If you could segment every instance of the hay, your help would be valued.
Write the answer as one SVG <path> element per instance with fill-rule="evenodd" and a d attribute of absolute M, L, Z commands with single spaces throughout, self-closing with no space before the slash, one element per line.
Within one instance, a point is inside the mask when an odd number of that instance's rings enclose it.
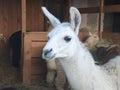
<path fill-rule="evenodd" d="M 16 88 L 16 90 L 54 90 L 54 88 L 49 88 L 44 85 L 41 84 L 40 86 L 40 84 L 36 85 L 35 84 L 33 85 L 34 84 L 26 85 L 22 84 L 20 76 L 20 72 L 19 69 L 15 68 L 11 65 L 11 63 L 9 59 L 6 55 L 0 55 L 0 89 L 3 90 L 1 89 L 9 87 Z"/>

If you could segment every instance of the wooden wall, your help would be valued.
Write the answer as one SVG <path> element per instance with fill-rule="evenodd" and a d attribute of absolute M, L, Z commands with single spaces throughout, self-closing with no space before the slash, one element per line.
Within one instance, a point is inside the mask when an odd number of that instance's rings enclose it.
<path fill-rule="evenodd" d="M 3 33 L 6 38 L 7 36 L 7 38 L 14 32 L 21 29 L 21 0 L 0 0 L 0 33 Z"/>
<path fill-rule="evenodd" d="M 27 0 L 27 15 L 26 13 L 27 18 L 26 16 L 27 22 L 27 27 L 26 25 L 27 31 L 44 31 L 44 18 L 43 13 L 41 9 L 41 6 L 43 6 L 43 0 Z"/>
<path fill-rule="evenodd" d="M 9 57 L 9 54 L 8 49 L 9 51 L 8 43 L 7 41 L 10 36 L 12 33 L 21 29 L 21 0 L 0 0 L 0 33 L 3 34 L 3 35 L 6 39 L 6 41 L 0 40 L 0 56 L 5 57 Z"/>
<path fill-rule="evenodd" d="M 4 51 L 8 54 L 9 54 L 8 51 L 9 50 L 8 41 L 9 37 L 15 32 L 22 29 L 22 13 L 21 4 L 21 0 L 0 0 L 0 33 L 2 33 L 6 39 L 7 42 L 3 43 L 4 42 L 0 42 L 0 53 L 1 55 L 2 51 Z M 44 31 L 44 18 L 43 14 L 41 10 L 41 6 L 43 5 L 43 0 L 27 0 L 27 15 L 26 13 L 27 19 L 26 17 L 27 21 L 27 31 Z M 6 45 L 7 49 L 3 48 L 4 45 L 5 47 Z"/>
<path fill-rule="evenodd" d="M 27 32 L 25 36 L 24 37 L 24 48 L 25 46 L 23 54 L 24 56 L 23 67 L 22 65 L 23 69 L 22 74 L 23 83 L 28 84 L 33 83 L 35 84 L 39 82 L 40 83 L 44 82 L 46 77 L 46 70 L 47 72 L 46 64 L 45 60 L 42 59 L 42 49 L 47 41 L 47 33 L 45 32 Z"/>
<path fill-rule="evenodd" d="M 22 20 L 21 17 L 22 17 L 21 14 L 21 0 L 0 0 L 0 33 L 3 33 L 5 36 L 6 37 L 8 38 L 13 32 L 20 30 L 22 26 L 21 25 L 22 22 L 20 21 Z M 43 14 L 41 10 L 41 6 L 43 5 L 43 0 L 27 0 L 27 30 L 30 31 L 44 31 L 44 21 Z"/>

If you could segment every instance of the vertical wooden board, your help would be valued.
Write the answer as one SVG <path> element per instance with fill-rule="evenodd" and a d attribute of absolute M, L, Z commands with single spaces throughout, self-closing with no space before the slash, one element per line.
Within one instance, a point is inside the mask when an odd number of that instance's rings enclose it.
<path fill-rule="evenodd" d="M 8 16 L 8 23 L 7 21 L 8 24 L 6 36 L 8 35 L 8 37 L 14 32 L 13 25 L 14 22 L 13 21 L 12 14 L 14 9 L 12 7 L 12 2 L 8 1 L 9 4 L 6 6 L 10 8 L 10 10 L 6 8 L 6 9 Z M 14 27 L 16 27 L 15 25 Z M 7 35 L 7 33 L 8 33 L 8 34 Z"/>
<path fill-rule="evenodd" d="M 22 8 L 22 32 L 26 32 L 26 0 L 21 0 L 22 2 L 22 6 L 21 4 Z"/>
<path fill-rule="evenodd" d="M 26 0 L 26 6 L 27 12 L 26 10 L 27 18 L 27 24 L 26 25 L 27 31 L 32 31 L 31 28 L 32 30 L 31 25 L 31 18 L 32 20 L 31 16 L 32 10 L 31 12 L 32 8 L 30 2 L 31 4 L 32 0 Z"/>
<path fill-rule="evenodd" d="M 24 58 L 23 61 L 24 59 L 23 64 L 23 83 L 28 84 L 31 82 L 31 38 L 26 35 L 24 38 L 24 54 L 23 52 L 24 56 Z"/>
<path fill-rule="evenodd" d="M 17 5 L 16 9 L 17 11 L 16 10 L 17 16 L 17 30 L 18 30 L 22 29 L 22 18 L 21 13 L 22 15 L 21 6 L 21 0 L 16 1 L 18 2 Z M 18 8 L 17 9 L 17 7 L 18 7 Z"/>
<path fill-rule="evenodd" d="M 98 34 L 100 39 L 102 39 L 103 26 L 103 10 L 104 4 L 104 0 L 100 0 L 100 4 L 99 8 L 100 6 L 99 15 L 99 21 Z"/>
<path fill-rule="evenodd" d="M 41 7 L 43 4 L 43 0 L 33 0 L 35 1 L 31 0 L 27 0 L 27 30 L 30 31 L 44 31 L 44 19 L 43 14 L 41 8 Z"/>
<path fill-rule="evenodd" d="M 34 82 L 38 83 L 37 82 L 41 83 L 41 82 L 45 81 L 47 71 L 46 62 L 44 61 L 40 58 L 32 58 L 31 67 L 31 83 Z"/>
<path fill-rule="evenodd" d="M 3 26 L 4 34 L 7 34 L 7 28 L 8 22 L 7 24 L 8 20 L 8 16 L 7 9 L 6 4 L 7 4 L 5 0 L 3 2 L 3 8 L 6 9 L 5 11 L 4 9 L 4 14 L 3 18 L 4 24 Z"/>
<path fill-rule="evenodd" d="M 44 77 L 40 79 L 43 81 L 45 78 L 46 73 L 47 69 L 46 66 L 46 62 L 43 60 L 41 56 L 42 56 L 42 49 L 46 42 L 38 41 L 40 42 L 36 41 L 32 41 L 32 45 L 31 56 L 32 56 L 31 63 L 31 75 L 33 76 L 34 74 L 34 78 L 33 79 L 35 80 L 37 76 Z"/>
<path fill-rule="evenodd" d="M 45 0 L 41 0 L 40 2 L 39 0 L 38 7 L 40 10 L 38 10 L 38 24 L 39 28 L 38 26 L 39 30 L 40 31 L 45 31 L 44 27 L 45 29 L 44 24 L 44 16 L 42 11 L 41 6 L 45 6 L 44 5 Z M 42 2 L 42 3 L 41 4 L 41 2 Z"/>
<path fill-rule="evenodd" d="M 37 80 L 38 82 L 37 77 L 39 76 L 41 79 L 40 80 L 44 81 L 45 79 L 46 72 L 47 68 L 46 70 L 46 65 L 45 61 L 42 60 L 41 55 L 42 49 L 47 40 L 46 35 L 48 33 L 42 32 L 26 32 L 24 36 L 24 48 L 23 52 L 24 50 L 23 56 L 24 54 L 23 63 L 23 83 L 28 84 L 32 83 L 33 79 L 34 81 Z"/>
<path fill-rule="evenodd" d="M 66 19 L 68 22 L 70 18 L 69 15 L 69 10 L 72 4 L 72 0 L 68 0 L 66 8 Z"/>
<path fill-rule="evenodd" d="M 31 74 L 33 75 L 37 75 L 41 74 L 45 75 L 46 71 L 46 62 L 40 58 L 32 58 L 31 63 Z"/>

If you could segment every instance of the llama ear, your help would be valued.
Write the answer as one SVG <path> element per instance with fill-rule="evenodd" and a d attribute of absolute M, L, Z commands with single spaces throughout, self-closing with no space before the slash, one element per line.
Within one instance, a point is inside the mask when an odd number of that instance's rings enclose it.
<path fill-rule="evenodd" d="M 54 27 L 61 23 L 59 20 L 60 19 L 58 19 L 47 10 L 46 7 L 41 7 L 43 12 L 45 15 L 50 21 L 50 22 L 52 25 Z"/>
<path fill-rule="evenodd" d="M 74 30 L 76 34 L 77 35 L 78 35 L 80 27 L 81 21 L 81 17 L 80 13 L 78 9 L 74 7 L 71 7 L 70 9 L 70 13 L 71 25 Z"/>

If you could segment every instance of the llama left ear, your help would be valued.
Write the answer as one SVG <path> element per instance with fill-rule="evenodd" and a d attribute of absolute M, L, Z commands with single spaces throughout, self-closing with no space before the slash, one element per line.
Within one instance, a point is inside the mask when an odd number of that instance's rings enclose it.
<path fill-rule="evenodd" d="M 45 15 L 49 20 L 52 26 L 54 27 L 61 23 L 59 20 L 60 19 L 58 19 L 47 10 L 46 7 L 41 7 L 43 12 Z"/>
<path fill-rule="evenodd" d="M 71 22 L 70 22 L 72 27 L 74 30 L 76 34 L 77 35 L 78 35 L 81 22 L 81 17 L 80 13 L 78 9 L 74 7 L 71 7 L 70 10 L 70 16 Z"/>

